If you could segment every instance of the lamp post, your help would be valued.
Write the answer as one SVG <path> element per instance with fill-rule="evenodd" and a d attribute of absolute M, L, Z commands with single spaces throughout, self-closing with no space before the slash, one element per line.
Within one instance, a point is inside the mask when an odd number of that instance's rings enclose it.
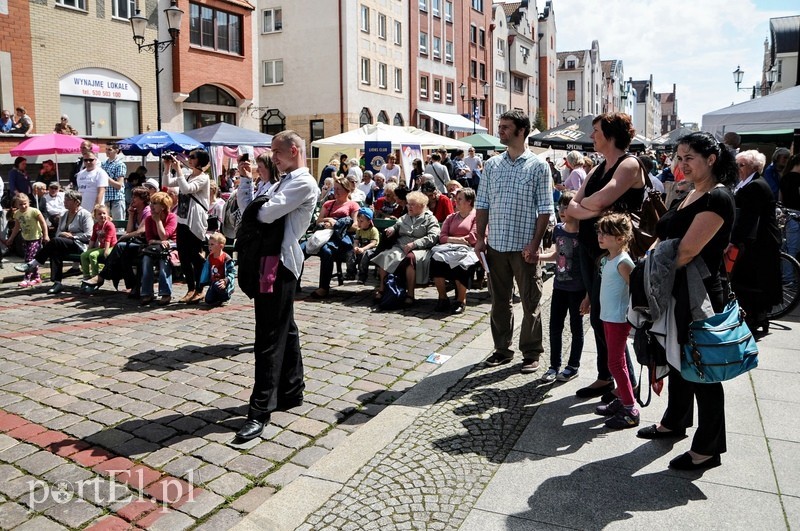
<path fill-rule="evenodd" d="M 144 44 L 145 35 L 148 19 L 142 15 L 138 8 L 135 14 L 129 19 L 133 34 L 133 40 L 137 45 L 140 53 L 144 50 L 149 52 L 153 52 L 155 57 L 155 67 L 157 122 L 157 130 L 161 131 L 162 125 L 160 98 L 160 74 L 162 70 L 160 67 L 159 54 L 164 51 L 171 45 L 175 44 L 180 31 L 180 26 L 184 12 L 177 7 L 177 0 L 172 0 L 170 6 L 164 10 L 167 20 L 170 40 L 163 41 L 159 41 L 157 37 L 150 43 Z"/>
<path fill-rule="evenodd" d="M 470 100 L 472 104 L 473 135 L 476 133 L 476 125 L 479 120 L 478 107 L 478 102 L 486 100 L 488 97 L 490 87 L 488 83 L 484 82 L 482 86 L 483 92 L 483 98 L 478 98 L 474 96 L 467 98 L 467 86 L 463 83 L 459 86 L 459 90 L 462 101 Z"/>
<path fill-rule="evenodd" d="M 754 85 L 751 87 L 740 87 L 744 73 L 738 64 L 737 69 L 732 72 L 737 91 L 746 90 L 752 90 L 751 99 L 755 99 L 757 91 L 764 95 L 764 89 L 762 85 Z M 774 82 L 776 71 L 776 67 L 774 66 L 765 72 L 767 84 L 766 94 L 768 94 Z"/>

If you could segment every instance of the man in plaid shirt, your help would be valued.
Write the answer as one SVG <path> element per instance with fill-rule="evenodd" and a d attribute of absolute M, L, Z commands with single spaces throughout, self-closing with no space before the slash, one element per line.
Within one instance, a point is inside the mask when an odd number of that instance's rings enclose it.
<path fill-rule="evenodd" d="M 524 314 L 520 333 L 519 348 L 523 356 L 522 373 L 533 373 L 538 369 L 540 355 L 544 352 L 540 306 L 542 280 L 539 262 L 540 244 L 553 211 L 552 180 L 548 166 L 527 149 L 525 143 L 530 130 L 530 120 L 522 111 L 509 111 L 500 116 L 498 128 L 499 139 L 508 149 L 504 154 L 490 158 L 485 164 L 476 202 L 477 240 L 474 251 L 480 256 L 484 254 L 488 264 L 492 298 L 491 327 L 495 350 L 485 363 L 492 367 L 510 362 L 513 357 L 511 346 L 513 331 L 512 295 L 514 279 L 519 287 Z M 490 232 L 487 241 L 487 224 Z"/>
<path fill-rule="evenodd" d="M 106 149 L 107 160 L 102 163 L 101 167 L 108 175 L 108 185 L 106 189 L 104 201 L 113 220 L 126 220 L 126 208 L 124 196 L 124 185 L 127 174 L 127 168 L 125 164 L 121 159 L 119 148 L 116 144 L 107 144 Z"/>

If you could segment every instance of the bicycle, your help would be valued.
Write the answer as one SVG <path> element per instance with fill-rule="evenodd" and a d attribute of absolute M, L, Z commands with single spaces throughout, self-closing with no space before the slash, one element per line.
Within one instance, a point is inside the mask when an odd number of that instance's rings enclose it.
<path fill-rule="evenodd" d="M 773 306 L 767 314 L 768 320 L 774 320 L 786 315 L 795 309 L 800 301 L 800 263 L 795 256 L 789 254 L 787 246 L 786 228 L 787 222 L 792 221 L 800 223 L 800 211 L 789 209 L 778 204 L 776 212 L 782 236 L 782 245 L 779 260 L 781 265 L 782 285 L 782 303 Z"/>

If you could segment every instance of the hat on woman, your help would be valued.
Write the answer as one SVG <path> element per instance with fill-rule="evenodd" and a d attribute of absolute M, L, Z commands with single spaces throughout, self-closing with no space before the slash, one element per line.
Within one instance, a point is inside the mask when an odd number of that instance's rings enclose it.
<path fill-rule="evenodd" d="M 149 178 L 145 181 L 144 186 L 152 188 L 157 191 L 158 191 L 160 187 L 158 181 L 153 178 Z"/>

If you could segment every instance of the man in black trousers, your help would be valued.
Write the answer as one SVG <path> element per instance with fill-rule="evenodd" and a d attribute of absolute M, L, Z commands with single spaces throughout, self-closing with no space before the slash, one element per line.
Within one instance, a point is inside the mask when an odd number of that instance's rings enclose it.
<path fill-rule="evenodd" d="M 284 218 L 284 230 L 279 259 L 270 292 L 265 292 L 263 278 L 259 292 L 254 296 L 255 322 L 255 381 L 250 400 L 248 420 L 237 433 L 235 442 L 244 442 L 258 437 L 269 420 L 272 411 L 291 409 L 302 404 L 304 386 L 299 334 L 293 311 L 295 287 L 300 274 L 304 258 L 298 242 L 309 225 L 319 192 L 316 182 L 305 165 L 304 141 L 295 131 L 285 130 L 273 136 L 271 160 L 283 175 L 280 181 L 268 193 L 269 199 L 258 210 L 258 222 L 269 224 Z"/>

